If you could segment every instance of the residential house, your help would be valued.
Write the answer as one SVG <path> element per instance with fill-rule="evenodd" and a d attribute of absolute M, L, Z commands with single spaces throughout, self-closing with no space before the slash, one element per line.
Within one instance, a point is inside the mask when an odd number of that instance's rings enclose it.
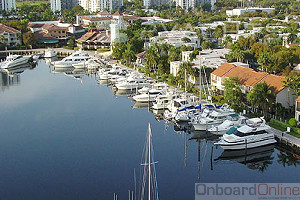
<path fill-rule="evenodd" d="M 11 46 L 20 45 L 21 43 L 19 36 L 21 32 L 18 30 L 13 28 L 0 23 L 0 34 L 3 38 L 5 43 L 7 46 Z"/>
<path fill-rule="evenodd" d="M 67 40 L 71 37 L 70 36 L 68 33 L 68 28 L 64 27 L 60 27 L 56 25 L 52 24 L 45 24 L 40 28 L 43 29 L 35 32 L 34 33 L 39 43 L 50 44 L 51 44 L 68 41 Z"/>
<path fill-rule="evenodd" d="M 77 46 L 83 49 L 91 49 L 95 50 L 101 48 L 109 48 L 111 44 L 111 37 L 109 31 L 101 31 L 94 29 L 90 29 L 89 31 L 80 38 L 77 41 Z"/>
<path fill-rule="evenodd" d="M 35 22 L 29 22 L 28 24 L 28 28 L 32 31 L 30 32 L 36 33 L 37 37 L 43 39 L 43 35 L 44 35 L 48 32 L 45 30 L 49 28 L 52 29 L 57 29 L 52 31 L 54 32 L 55 33 L 54 31 L 59 34 L 59 30 L 61 32 L 59 36 L 63 36 L 66 34 L 68 35 L 66 36 L 71 36 L 77 38 L 84 34 L 86 31 L 83 27 L 79 25 L 66 23 L 62 23 L 61 21 L 39 21 Z M 50 34 L 47 35 L 50 37 L 52 37 L 53 40 L 57 40 L 57 42 L 59 41 L 56 37 Z M 65 30 L 65 33 L 61 33 L 64 32 Z"/>
<path fill-rule="evenodd" d="M 136 62 L 136 63 L 138 66 L 144 64 L 146 60 L 145 55 L 146 57 L 146 51 L 142 51 L 144 52 L 141 52 L 137 54 L 136 55 L 136 59 L 137 57 Z"/>
<path fill-rule="evenodd" d="M 286 77 L 273 75 L 265 72 L 257 72 L 250 68 L 239 66 L 235 66 L 234 64 L 226 63 L 222 65 L 211 73 L 211 86 L 223 92 L 224 88 L 223 83 L 226 78 L 233 77 L 237 77 L 241 83 L 242 87 L 241 88 L 243 93 L 248 93 L 256 84 L 265 82 L 266 83 L 273 88 L 276 95 L 276 103 L 279 103 L 287 109 L 295 104 L 295 100 L 294 91 L 290 90 L 289 88 L 285 87 L 283 82 Z"/>
<path fill-rule="evenodd" d="M 155 36 L 150 38 L 150 42 L 153 43 L 163 44 L 163 43 L 172 45 L 176 47 L 179 47 L 184 45 L 186 46 L 190 46 L 194 48 L 200 48 L 201 44 L 200 43 L 200 39 L 197 37 L 196 32 L 188 31 L 181 31 L 175 30 L 177 31 L 168 31 L 158 32 L 158 36 Z M 150 46 L 152 44 L 146 44 L 146 46 Z"/>
<path fill-rule="evenodd" d="M 174 75 L 172 76 L 177 76 L 180 66 L 183 62 L 181 61 L 173 61 L 171 62 L 170 63 L 170 74 Z"/>
<path fill-rule="evenodd" d="M 262 12 L 271 13 L 275 11 L 275 8 L 266 8 L 254 7 L 250 7 L 248 8 L 241 8 L 230 10 L 226 10 L 226 15 L 230 17 L 233 16 L 239 16 L 244 14 L 245 13 L 250 12 L 254 12 L 258 11 Z"/>
<path fill-rule="evenodd" d="M 182 61 L 185 62 L 189 62 L 190 60 L 190 54 L 194 51 L 183 51 L 182 54 Z"/>
<path fill-rule="evenodd" d="M 78 25 L 80 24 L 86 27 L 88 27 L 91 25 L 95 25 L 97 29 L 102 30 L 108 30 L 110 26 L 110 24 L 118 24 L 120 30 L 121 29 L 122 29 L 128 24 L 123 20 L 128 18 L 130 22 L 131 21 L 135 21 L 133 20 L 138 17 L 131 15 L 123 16 L 123 14 L 120 14 L 118 11 L 113 14 L 103 11 L 104 12 L 99 12 L 95 15 L 76 15 L 76 22 Z"/>
<path fill-rule="evenodd" d="M 297 100 L 296 98 L 295 112 L 295 118 L 299 123 L 300 121 L 300 96 L 298 96 Z"/>

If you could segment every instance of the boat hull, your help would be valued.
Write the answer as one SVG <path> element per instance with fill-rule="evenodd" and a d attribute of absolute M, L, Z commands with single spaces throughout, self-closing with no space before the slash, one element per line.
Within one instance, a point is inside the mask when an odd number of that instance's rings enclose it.
<path fill-rule="evenodd" d="M 233 143 L 235 142 L 230 143 L 226 142 L 227 141 L 222 140 L 219 142 L 214 144 L 221 146 L 224 150 L 234 150 L 249 149 L 264 146 L 273 144 L 277 142 L 274 137 L 269 137 L 267 138 L 263 138 L 259 140 L 254 141 L 250 141 L 246 143 L 246 140 L 243 141 L 245 142 Z"/>
<path fill-rule="evenodd" d="M 194 123 L 192 128 L 194 129 L 192 130 L 199 131 L 205 131 L 213 127 L 221 124 L 221 122 L 219 123 L 205 124 L 198 123 Z"/>
<path fill-rule="evenodd" d="M 23 57 L 23 58 L 19 60 L 16 62 L 7 62 L 2 65 L 1 64 L 1 68 L 6 69 L 8 69 L 20 66 L 21 65 L 27 64 L 29 61 L 30 57 Z"/>

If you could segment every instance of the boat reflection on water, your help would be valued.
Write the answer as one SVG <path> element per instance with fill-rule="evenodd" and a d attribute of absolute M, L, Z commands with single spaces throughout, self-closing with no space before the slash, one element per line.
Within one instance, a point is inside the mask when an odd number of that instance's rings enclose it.
<path fill-rule="evenodd" d="M 15 85 L 19 85 L 21 81 L 21 76 L 20 74 L 24 72 L 26 70 L 35 68 L 35 63 L 26 63 L 28 64 L 21 65 L 7 69 L 0 69 L 0 92 L 1 92 L 7 89 L 11 86 Z"/>
<path fill-rule="evenodd" d="M 103 85 L 108 85 L 111 83 L 107 80 L 105 80 L 99 79 L 98 82 L 98 84 Z"/>
<path fill-rule="evenodd" d="M 133 90 L 120 90 L 116 89 L 114 94 L 120 96 L 124 95 L 125 96 L 132 96 L 130 95 L 137 93 Z"/>
<path fill-rule="evenodd" d="M 58 57 L 56 56 L 54 57 L 48 58 L 44 58 L 45 62 L 47 65 L 51 65 L 51 62 L 57 61 L 58 59 Z"/>
<path fill-rule="evenodd" d="M 132 107 L 133 109 L 144 108 L 151 108 L 151 103 L 143 102 L 135 102 L 135 103 Z"/>
<path fill-rule="evenodd" d="M 200 140 L 213 141 L 215 141 L 220 137 L 209 132 L 203 131 L 195 131 L 194 130 L 193 135 L 190 139 L 191 140 L 198 140 L 196 141 Z"/>
<path fill-rule="evenodd" d="M 240 163 L 246 165 L 249 169 L 256 170 L 263 172 L 267 169 L 267 167 L 273 163 L 274 156 L 273 158 L 272 156 L 274 149 L 275 145 L 273 144 L 256 148 L 239 150 L 225 150 L 215 161 L 221 160 L 226 161 L 232 161 Z"/>
<path fill-rule="evenodd" d="M 70 68 L 53 68 L 51 71 L 51 73 L 55 74 L 64 73 L 69 73 L 73 72 L 74 68 L 72 67 L 68 67 Z"/>
<path fill-rule="evenodd" d="M 156 119 L 156 120 L 160 121 L 164 120 L 164 110 L 159 110 L 153 109 L 151 110 L 154 115 Z"/>
<path fill-rule="evenodd" d="M 72 67 L 61 68 L 57 68 L 53 67 L 51 70 L 51 73 L 56 74 L 63 74 L 68 77 L 74 78 L 75 80 L 79 80 L 82 84 L 83 78 L 84 76 L 93 77 L 96 79 L 96 72 L 94 71 L 90 71 L 83 69 L 76 69 Z"/>
<path fill-rule="evenodd" d="M 3 71 L 3 73 L 5 73 L 11 77 L 15 76 L 15 75 L 23 73 L 25 70 L 30 69 L 34 69 L 36 67 L 36 63 L 27 63 L 23 65 L 21 65 L 7 69 L 2 69 Z"/>

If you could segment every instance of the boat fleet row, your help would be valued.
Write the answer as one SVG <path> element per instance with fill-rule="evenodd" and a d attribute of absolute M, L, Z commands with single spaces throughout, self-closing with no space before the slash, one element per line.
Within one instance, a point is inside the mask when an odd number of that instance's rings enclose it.
<path fill-rule="evenodd" d="M 170 87 L 166 84 L 157 82 L 152 79 L 146 77 L 141 73 L 120 66 L 116 64 L 111 64 L 110 67 L 103 67 L 98 72 L 99 82 L 110 84 L 114 90 L 123 91 L 123 93 L 123 94 L 131 94 L 132 99 L 138 103 L 145 103 L 152 109 L 153 113 L 161 113 L 163 119 L 174 122 L 178 124 L 183 123 L 187 124 L 187 128 L 192 131 L 199 131 L 208 132 L 222 137 L 214 144 L 219 145 L 224 149 L 229 150 L 234 150 L 252 148 L 263 146 L 276 143 L 274 135 L 271 131 L 264 118 L 255 118 L 249 119 L 237 113 L 227 105 L 217 106 L 211 103 L 200 101 L 196 96 L 180 91 L 176 90 L 176 88 Z M 130 91 L 127 93 L 125 91 Z"/>

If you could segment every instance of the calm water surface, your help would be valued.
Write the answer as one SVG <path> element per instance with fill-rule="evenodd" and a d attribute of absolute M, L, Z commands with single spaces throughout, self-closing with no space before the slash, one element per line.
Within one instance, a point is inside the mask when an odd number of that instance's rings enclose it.
<path fill-rule="evenodd" d="M 271 147 L 246 158 L 246 164 L 244 157 L 233 157 L 225 154 L 220 158 L 223 151 L 221 148 L 213 149 L 212 162 L 210 158 L 212 143 L 203 133 L 189 134 L 174 130 L 173 126 L 162 121 L 157 121 L 153 114 L 146 108 L 140 109 L 133 108 L 134 104 L 129 97 L 115 95 L 111 88 L 97 83 L 95 75 L 84 75 L 82 79 L 73 77 L 67 73 L 51 73 L 51 68 L 41 59 L 36 68 L 26 70 L 18 75 L 10 76 L 5 73 L 1 73 L 0 80 L 0 118 L 1 123 L 0 140 L 0 199 L 113 199 L 113 192 L 118 193 L 120 199 L 127 199 L 128 190 L 133 190 L 133 172 L 134 168 L 139 172 L 141 157 L 147 129 L 147 123 L 151 123 L 152 127 L 155 156 L 158 161 L 157 167 L 158 185 L 161 199 L 175 200 L 194 199 L 194 184 L 198 182 L 299 182 L 299 169 L 295 166 L 300 163 L 290 154 L 283 153 Z"/>

